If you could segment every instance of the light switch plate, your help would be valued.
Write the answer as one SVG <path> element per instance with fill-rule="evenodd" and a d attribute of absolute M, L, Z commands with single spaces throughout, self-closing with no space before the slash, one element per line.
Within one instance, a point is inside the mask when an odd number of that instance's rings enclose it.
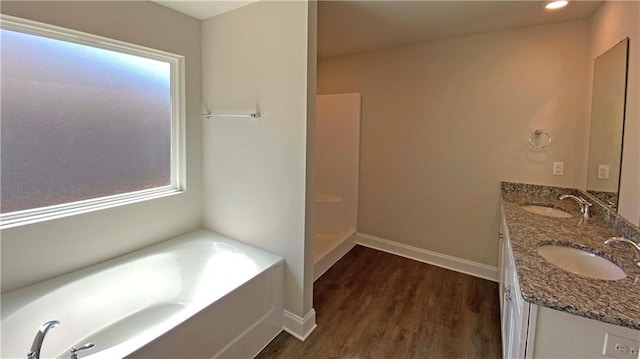
<path fill-rule="evenodd" d="M 563 174 L 563 172 L 564 162 L 553 162 L 553 169 L 552 174 L 555 175 L 562 176 Z"/>
<path fill-rule="evenodd" d="M 609 179 L 609 165 L 598 165 L 598 179 Z"/>

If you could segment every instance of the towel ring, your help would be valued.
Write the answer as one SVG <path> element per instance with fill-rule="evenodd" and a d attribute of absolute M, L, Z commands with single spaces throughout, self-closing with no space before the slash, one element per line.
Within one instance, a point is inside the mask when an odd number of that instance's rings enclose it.
<path fill-rule="evenodd" d="M 534 148 L 539 149 L 543 149 L 547 147 L 551 144 L 552 140 L 551 136 L 549 135 L 550 134 L 539 129 L 537 129 L 529 136 L 528 140 L 529 144 Z M 547 137 L 547 139 L 546 144 L 543 145 L 535 144 L 534 141 L 535 138 L 539 138 L 543 135 Z"/>

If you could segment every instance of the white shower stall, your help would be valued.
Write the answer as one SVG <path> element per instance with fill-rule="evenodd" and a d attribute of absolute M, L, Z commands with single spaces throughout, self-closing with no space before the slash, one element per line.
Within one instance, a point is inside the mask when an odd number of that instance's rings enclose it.
<path fill-rule="evenodd" d="M 317 95 L 316 130 L 316 229 L 314 247 L 314 270 L 316 279 L 353 246 L 347 240 L 356 232 L 357 222 L 360 131 L 361 105 L 361 95 L 357 93 Z"/>

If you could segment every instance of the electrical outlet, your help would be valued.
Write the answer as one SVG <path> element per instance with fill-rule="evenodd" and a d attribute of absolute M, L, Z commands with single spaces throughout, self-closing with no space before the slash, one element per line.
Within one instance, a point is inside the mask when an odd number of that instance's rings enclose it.
<path fill-rule="evenodd" d="M 622 354 L 627 354 L 628 352 L 628 348 L 626 345 L 618 343 L 617 342 L 614 346 L 614 350 Z"/>
<path fill-rule="evenodd" d="M 600 179 L 609 179 L 609 165 L 598 165 L 598 169 L 597 178 Z"/>
<path fill-rule="evenodd" d="M 603 354 L 608 357 L 624 359 L 638 358 L 638 349 L 640 346 L 640 341 L 632 339 L 622 337 L 608 333 L 606 333 L 605 338 L 605 342 L 603 350 Z"/>
<path fill-rule="evenodd" d="M 563 174 L 563 172 L 564 162 L 553 162 L 553 169 L 552 174 L 555 175 L 562 176 Z"/>

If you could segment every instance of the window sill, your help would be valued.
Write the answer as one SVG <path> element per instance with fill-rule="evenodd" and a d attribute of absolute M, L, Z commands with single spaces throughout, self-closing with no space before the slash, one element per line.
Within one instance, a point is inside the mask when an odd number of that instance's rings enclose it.
<path fill-rule="evenodd" d="M 96 211 L 135 203 L 170 196 L 184 192 L 184 189 L 178 189 L 173 186 L 166 186 L 152 189 L 93 199 L 33 209 L 0 214 L 0 229 L 5 229 L 47 221 Z"/>

